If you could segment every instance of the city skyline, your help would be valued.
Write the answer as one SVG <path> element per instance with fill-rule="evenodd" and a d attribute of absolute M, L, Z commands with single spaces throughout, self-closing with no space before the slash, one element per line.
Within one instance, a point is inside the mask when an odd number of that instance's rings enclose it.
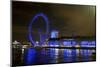
<path fill-rule="evenodd" d="M 94 5 L 83 5 L 77 4 L 79 5 L 71 4 L 63 4 L 51 3 L 33 2 L 12 1 L 12 66 L 23 66 L 34 65 L 53 64 L 66 63 L 85 62 L 96 61 L 96 6 Z"/>

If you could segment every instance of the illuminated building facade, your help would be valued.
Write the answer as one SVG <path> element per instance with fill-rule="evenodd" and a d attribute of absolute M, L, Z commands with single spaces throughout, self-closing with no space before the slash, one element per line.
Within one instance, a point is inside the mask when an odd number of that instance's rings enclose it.
<path fill-rule="evenodd" d="M 58 38 L 59 36 L 59 32 L 57 30 L 53 30 L 52 32 L 51 30 L 51 38 Z"/>
<path fill-rule="evenodd" d="M 77 43 L 75 40 L 75 39 L 63 38 L 61 40 L 62 45 L 65 46 L 71 47 L 76 45 Z"/>
<path fill-rule="evenodd" d="M 56 38 L 50 38 L 48 42 L 49 47 L 50 46 L 55 46 L 53 47 L 60 46 L 60 41 Z"/>

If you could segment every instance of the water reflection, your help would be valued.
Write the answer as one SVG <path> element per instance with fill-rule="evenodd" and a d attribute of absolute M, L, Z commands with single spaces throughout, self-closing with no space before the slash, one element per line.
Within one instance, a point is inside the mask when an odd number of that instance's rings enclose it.
<path fill-rule="evenodd" d="M 92 56 L 92 52 L 93 54 L 94 50 L 87 50 L 83 49 L 85 50 L 81 49 L 59 49 L 51 48 L 37 49 L 29 48 L 25 50 L 23 62 L 24 65 L 28 65 L 39 64 L 43 64 L 58 63 L 72 62 L 87 61 L 93 61 L 94 60 Z"/>
<path fill-rule="evenodd" d="M 24 58 L 23 61 L 24 59 L 24 64 L 28 65 L 33 64 L 36 62 L 36 50 L 32 48 L 28 48 L 30 49 L 26 49 L 24 54 Z"/>

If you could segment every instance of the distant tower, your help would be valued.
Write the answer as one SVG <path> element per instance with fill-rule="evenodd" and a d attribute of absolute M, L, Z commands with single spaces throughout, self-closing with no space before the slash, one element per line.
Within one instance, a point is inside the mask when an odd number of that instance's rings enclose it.
<path fill-rule="evenodd" d="M 51 30 L 51 38 L 58 38 L 59 36 L 59 32 L 57 30 L 53 30 L 52 32 Z"/>

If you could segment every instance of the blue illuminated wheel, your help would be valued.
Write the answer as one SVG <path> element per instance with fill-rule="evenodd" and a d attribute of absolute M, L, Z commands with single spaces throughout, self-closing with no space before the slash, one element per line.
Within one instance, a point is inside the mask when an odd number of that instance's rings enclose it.
<path fill-rule="evenodd" d="M 48 19 L 46 15 L 42 13 L 37 13 L 32 19 L 30 23 L 29 22 L 28 32 L 29 40 L 33 46 L 34 44 L 35 46 L 35 41 L 33 39 L 32 35 L 32 31 L 35 31 L 33 30 L 32 30 L 32 26 L 34 22 L 38 17 L 42 17 L 44 20 L 46 24 L 46 34 L 50 33 L 49 32 L 49 23 Z"/>

